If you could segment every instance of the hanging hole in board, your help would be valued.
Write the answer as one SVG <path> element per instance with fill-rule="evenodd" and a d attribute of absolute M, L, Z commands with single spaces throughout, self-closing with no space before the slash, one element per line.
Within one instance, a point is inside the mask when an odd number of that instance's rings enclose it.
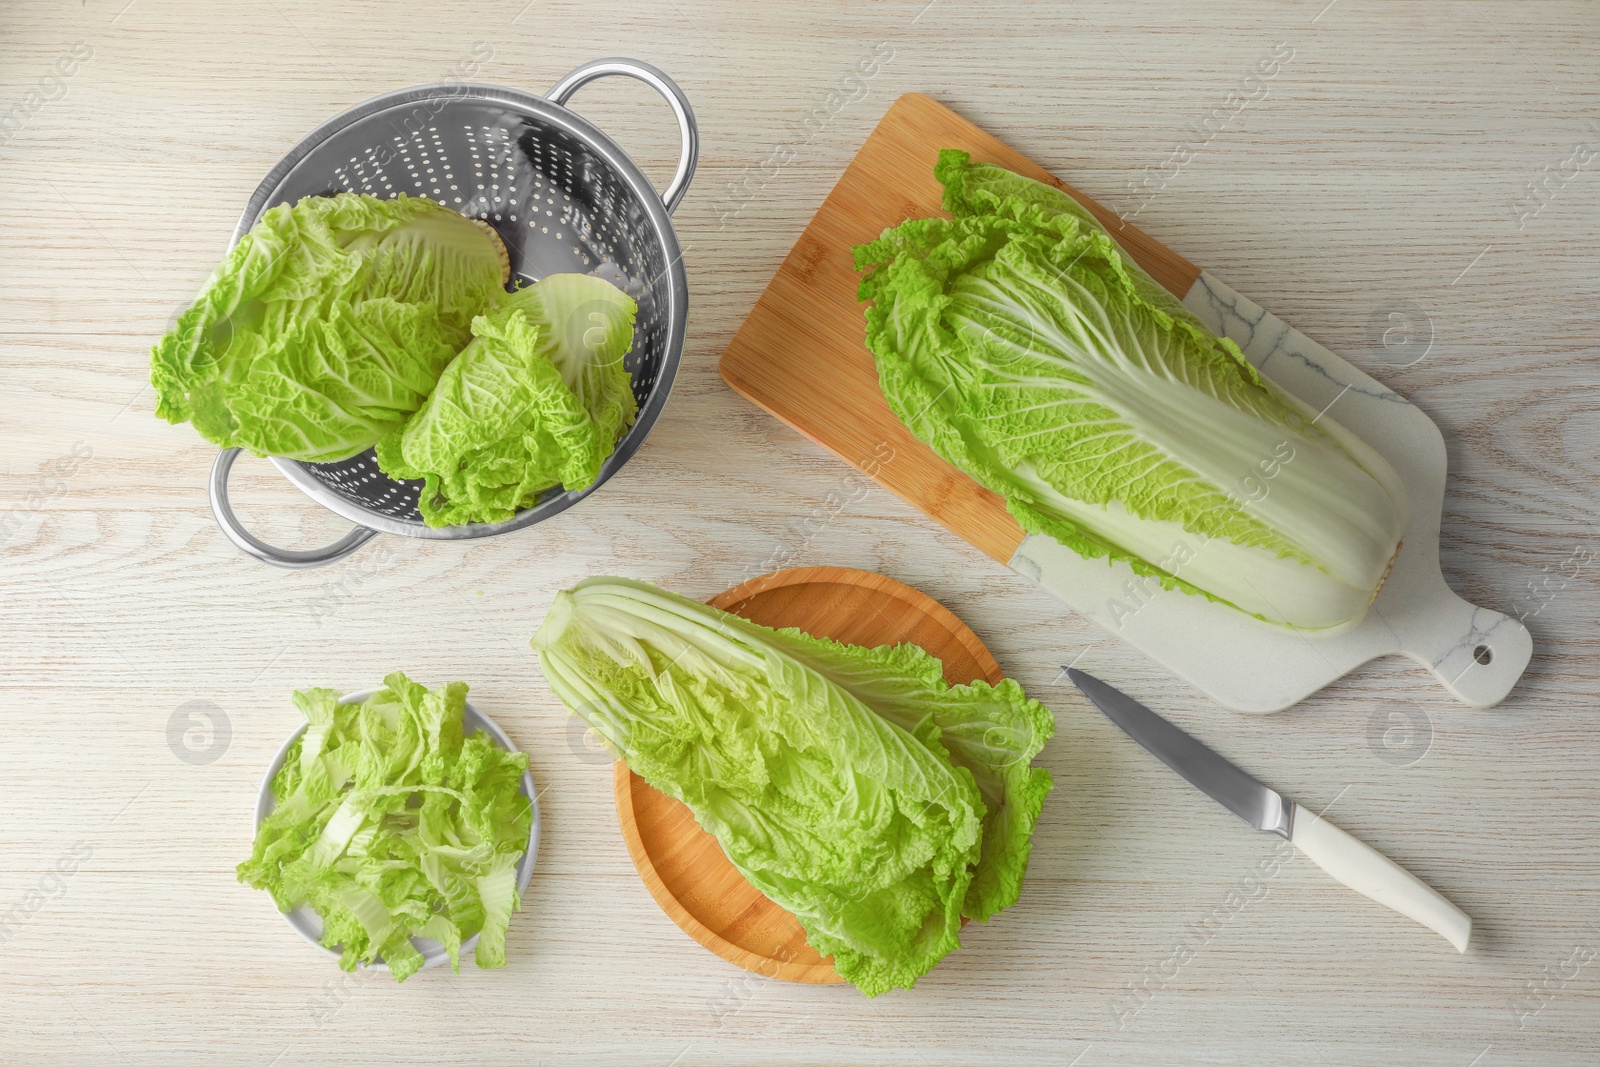
<path fill-rule="evenodd" d="M 1491 648 L 1485 644 L 1480 644 L 1473 650 L 1473 659 L 1480 665 L 1489 665 L 1493 659 L 1493 653 Z"/>

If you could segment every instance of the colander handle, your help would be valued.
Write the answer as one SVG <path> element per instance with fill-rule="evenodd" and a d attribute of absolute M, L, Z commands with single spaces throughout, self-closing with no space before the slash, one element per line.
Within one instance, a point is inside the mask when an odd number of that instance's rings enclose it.
<path fill-rule="evenodd" d="M 210 500 L 215 517 L 226 536 L 242 551 L 268 564 L 289 569 L 308 569 L 334 562 L 354 552 L 379 532 L 359 525 L 339 540 L 323 548 L 311 550 L 287 550 L 268 545 L 242 527 L 231 507 L 228 494 L 228 477 L 234 462 L 242 450 L 237 447 L 221 450 L 213 466 L 210 479 Z"/>
<path fill-rule="evenodd" d="M 663 96 L 672 107 L 680 128 L 681 140 L 681 156 L 676 172 L 661 197 L 667 212 L 672 213 L 687 191 L 696 167 L 699 148 L 698 126 L 689 100 L 675 82 L 662 71 L 650 64 L 622 57 L 612 57 L 591 61 L 575 69 L 554 85 L 546 95 L 551 102 L 564 106 L 577 89 L 597 78 L 613 75 L 624 75 L 645 82 Z"/>

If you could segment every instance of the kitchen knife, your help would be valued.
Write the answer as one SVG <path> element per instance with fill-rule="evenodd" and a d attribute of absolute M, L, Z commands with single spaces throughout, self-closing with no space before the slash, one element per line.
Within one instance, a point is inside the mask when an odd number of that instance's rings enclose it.
<path fill-rule="evenodd" d="M 1445 898 L 1398 865 L 1317 814 L 1298 805 L 1263 784 L 1173 724 L 1129 696 L 1085 672 L 1065 666 L 1068 677 L 1114 724 L 1203 792 L 1255 828 L 1277 834 L 1292 843 L 1338 881 L 1437 932 L 1460 952 L 1466 952 L 1473 921 Z"/>

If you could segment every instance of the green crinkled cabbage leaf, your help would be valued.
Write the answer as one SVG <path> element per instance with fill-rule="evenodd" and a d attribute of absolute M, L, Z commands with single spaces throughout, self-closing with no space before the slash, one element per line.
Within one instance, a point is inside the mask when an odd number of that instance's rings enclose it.
<path fill-rule="evenodd" d="M 270 208 L 233 249 L 196 299 L 151 351 L 151 381 L 158 394 L 156 413 L 172 423 L 190 421 L 203 436 L 220 446 L 307 461 L 339 460 L 361 453 L 421 405 L 446 365 L 468 340 L 471 319 L 503 294 L 502 248 L 482 226 L 429 199 L 402 195 L 388 200 L 346 192 Z"/>
<path fill-rule="evenodd" d="M 867 995 L 911 985 L 958 945 L 962 914 L 984 921 L 1017 900 L 1034 825 L 1051 782 L 1048 772 L 1029 764 L 1054 731 L 1053 717 L 1014 682 L 949 686 L 939 661 L 915 646 L 862 648 L 771 629 L 631 579 L 594 577 L 559 595 L 533 642 L 550 687 L 652 786 L 686 803 L 752 885 L 800 919 L 809 943 Z"/>
<path fill-rule="evenodd" d="M 1217 599 L 1271 622 L 1313 628 L 1338 626 L 1359 618 L 1387 571 L 1407 520 L 1402 486 L 1389 464 L 1334 421 L 1283 392 L 1256 372 L 1233 341 L 1217 337 L 1133 262 L 1083 206 L 1057 189 L 947 149 L 936 168 L 953 219 L 912 219 L 855 250 L 871 348 L 886 400 L 914 435 L 1004 499 L 1025 530 L 1048 534 L 1084 556 L 1122 560 L 1160 584 Z"/>
<path fill-rule="evenodd" d="M 447 366 L 423 407 L 379 443 L 376 454 L 381 469 L 392 477 L 425 480 L 418 505 L 429 526 L 504 521 L 558 483 L 571 492 L 591 486 L 624 430 L 633 423 L 637 408 L 624 358 L 632 344 L 636 303 L 616 286 L 585 274 L 555 274 L 502 299 L 497 307 L 472 322 L 473 341 Z"/>
<path fill-rule="evenodd" d="M 951 687 L 944 679 L 942 662 L 915 644 L 866 648 L 820 639 L 791 628 L 768 632 L 771 644 L 853 695 L 874 712 L 912 735 L 920 735 L 923 723 L 930 720 L 939 729 L 938 741 L 953 764 L 972 772 L 984 804 L 982 847 L 962 908 L 962 915 L 983 922 L 1017 901 L 1031 848 L 1031 836 L 1045 797 L 1054 788 L 1048 771 L 1031 763 L 1054 732 L 1054 716 L 1040 702 L 1027 698 L 1019 683 L 1007 677 L 994 687 L 981 680 Z"/>
<path fill-rule="evenodd" d="M 319 688 L 295 692 L 294 699 L 308 723 L 271 785 L 275 806 L 257 830 L 251 858 L 238 866 L 239 881 L 270 892 L 282 912 L 307 904 L 324 919 L 323 945 L 342 949 L 339 965 L 347 971 L 380 958 L 402 982 L 425 962 L 410 939 L 418 936 L 440 941 L 458 972 L 461 943 L 478 933 L 475 960 L 481 968 L 503 967 L 509 913 L 520 908 L 515 872 L 528 843 L 533 811 L 521 788 L 527 755 L 502 750 L 483 732 L 464 737 L 462 723 L 467 686 L 459 681 L 431 691 L 396 671 L 385 679 L 385 687 L 358 704 L 340 704 L 337 691 Z"/>

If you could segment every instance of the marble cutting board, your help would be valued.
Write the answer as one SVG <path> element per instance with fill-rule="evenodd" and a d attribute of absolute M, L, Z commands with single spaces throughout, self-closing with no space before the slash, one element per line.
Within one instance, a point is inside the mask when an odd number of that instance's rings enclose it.
<path fill-rule="evenodd" d="M 1369 660 L 1388 655 L 1409 656 L 1461 701 L 1481 708 L 1502 701 L 1525 669 L 1533 649 L 1528 631 L 1516 619 L 1463 601 L 1446 586 L 1438 564 L 1438 533 L 1447 468 L 1443 436 L 1415 406 L 929 97 L 908 93 L 890 108 L 793 249 L 721 359 L 722 374 L 735 390 L 857 467 L 934 518 L 1230 709 L 1249 712 L 1281 711 Z M 933 165 L 940 148 L 956 148 L 1067 190 L 1101 219 L 1133 258 L 1215 332 L 1231 337 L 1264 375 L 1354 432 L 1396 467 L 1409 497 L 1412 520 L 1390 577 L 1362 622 L 1340 634 L 1319 634 L 1274 627 L 1227 607 L 1175 591 L 1141 592 L 1126 564 L 1084 559 L 1045 536 L 1023 534 L 1002 501 L 910 436 L 883 401 L 864 334 L 850 249 L 909 217 L 942 214 Z"/>

